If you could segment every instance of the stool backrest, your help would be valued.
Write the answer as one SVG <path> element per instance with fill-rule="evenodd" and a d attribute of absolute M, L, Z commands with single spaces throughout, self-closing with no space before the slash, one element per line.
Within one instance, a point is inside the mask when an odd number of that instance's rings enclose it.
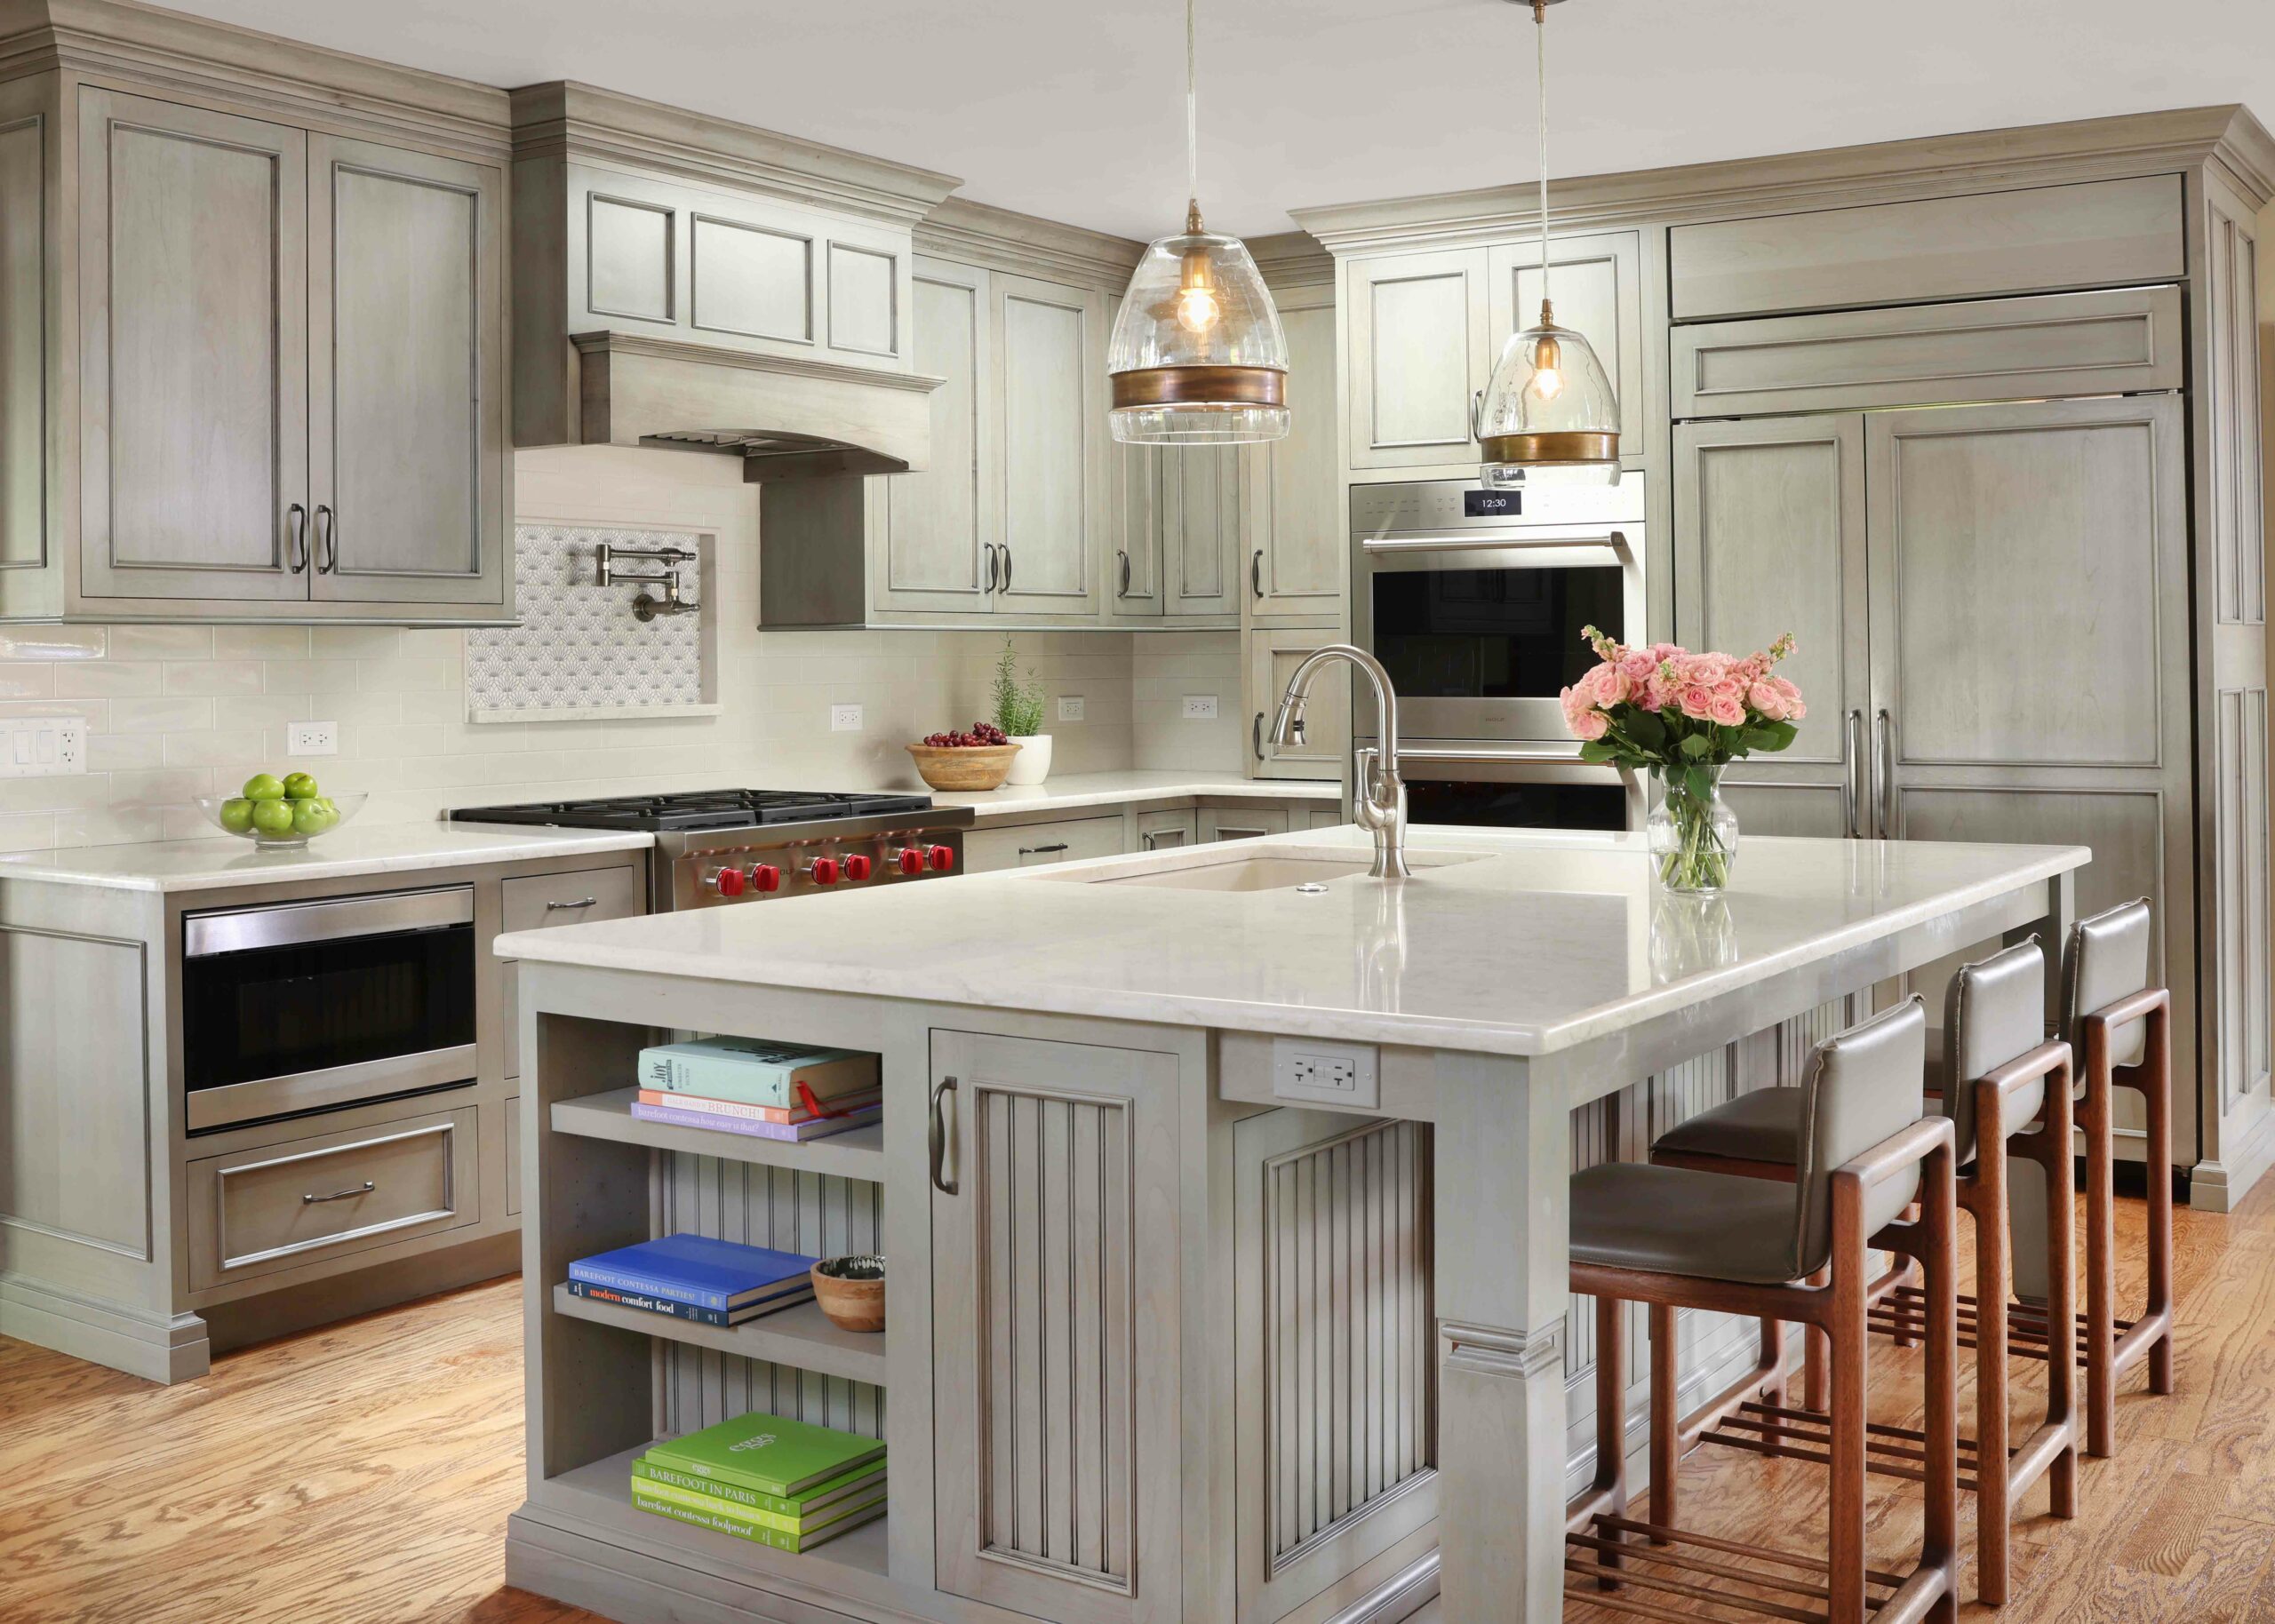
<path fill-rule="evenodd" d="M 1976 1084 L 1983 1077 L 2043 1044 L 2046 1017 L 2044 955 L 2034 937 L 1989 958 L 1963 967 L 1950 983 L 1946 1009 L 1946 1070 L 1944 1110 L 1954 1121 L 1957 1159 L 1963 1163 L 1976 1153 Z M 2009 1134 L 2031 1122 L 2043 1102 L 2043 1081 L 2027 1087 L 2013 1099 L 2004 1127 Z"/>
<path fill-rule="evenodd" d="M 1797 1278 L 1823 1266 L 1830 1257 L 1832 1235 L 1832 1177 L 1840 1167 L 1923 1118 L 1927 1024 L 1922 1000 L 1918 996 L 1818 1044 L 1805 1087 L 1797 1164 Z M 1864 1227 L 1867 1237 L 1900 1215 L 1916 1195 L 1920 1173 L 1915 1166 L 1876 1186 L 1867 1194 Z"/>
<path fill-rule="evenodd" d="M 2151 916 L 2148 899 L 2142 898 L 2076 922 L 2071 930 L 2065 957 L 2063 1021 L 2064 1035 L 2074 1047 L 2081 1074 L 2086 1058 L 2083 1021 L 2095 1012 L 2149 986 Z M 2110 1036 L 2110 1063 L 2119 1067 L 2138 1065 L 2146 1055 L 2146 1018 L 2136 1018 L 2111 1030 Z"/>

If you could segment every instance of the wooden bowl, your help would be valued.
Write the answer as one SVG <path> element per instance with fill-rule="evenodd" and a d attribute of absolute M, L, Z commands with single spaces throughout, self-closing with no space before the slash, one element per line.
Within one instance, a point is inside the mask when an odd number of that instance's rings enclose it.
<path fill-rule="evenodd" d="M 810 1271 L 818 1305 L 832 1322 L 847 1332 L 882 1333 L 885 1325 L 885 1262 L 880 1254 L 855 1254 L 818 1261 Z"/>
<path fill-rule="evenodd" d="M 943 791 L 990 791 L 1001 786 L 1021 747 L 1013 744 L 1001 746 L 945 747 L 912 744 L 906 746 L 921 776 L 932 789 Z"/>

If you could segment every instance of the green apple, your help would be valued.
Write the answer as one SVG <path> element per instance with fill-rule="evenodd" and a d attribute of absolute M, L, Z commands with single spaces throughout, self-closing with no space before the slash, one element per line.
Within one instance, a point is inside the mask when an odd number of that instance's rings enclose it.
<path fill-rule="evenodd" d="M 336 814 L 324 800 L 318 799 L 307 799 L 287 803 L 291 806 L 291 827 L 296 833 L 305 836 L 319 835 L 332 827 L 337 819 Z"/>
<path fill-rule="evenodd" d="M 272 836 L 290 835 L 294 830 L 294 810 L 290 803 L 279 797 L 255 800 L 251 815 L 252 826 L 259 833 Z"/>
<path fill-rule="evenodd" d="M 294 800 L 305 800 L 317 798 L 320 792 L 317 781 L 308 773 L 296 771 L 284 776 L 282 782 L 284 796 Z"/>
<path fill-rule="evenodd" d="M 229 832 L 242 834 L 249 832 L 253 825 L 253 802 L 247 798 L 236 797 L 225 800 L 220 809 L 219 819 L 220 826 Z"/>
<path fill-rule="evenodd" d="M 241 792 L 243 798 L 255 801 L 271 801 L 283 799 L 286 792 L 283 784 L 275 776 L 267 773 L 259 773 L 246 780 Z"/>

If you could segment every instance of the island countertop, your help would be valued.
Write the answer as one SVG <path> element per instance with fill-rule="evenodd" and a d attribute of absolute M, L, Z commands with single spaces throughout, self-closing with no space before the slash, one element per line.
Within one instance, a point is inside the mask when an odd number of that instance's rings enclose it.
<path fill-rule="evenodd" d="M 1369 837 L 1350 827 L 746 908 L 716 908 L 501 936 L 503 957 L 676 977 L 1515 1055 L 1550 1054 L 2084 866 L 2086 848 L 1757 838 L 1744 842 L 1728 895 L 1705 904 L 1657 893 L 1640 836 L 1428 828 L 1409 840 L 1416 876 L 1394 886 L 1352 874 L 1316 890 L 1210 891 L 1111 881 L 1258 856 L 1363 856 Z"/>

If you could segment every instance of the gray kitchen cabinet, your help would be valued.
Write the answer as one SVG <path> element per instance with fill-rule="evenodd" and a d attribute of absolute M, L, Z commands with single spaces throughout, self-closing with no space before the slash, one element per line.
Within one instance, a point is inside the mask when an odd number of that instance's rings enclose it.
<path fill-rule="evenodd" d="M 1285 624 L 1342 618 L 1347 600 L 1349 572 L 1348 523 L 1342 510 L 1337 427 L 1337 316 L 1330 285 L 1293 290 L 1280 298 L 1280 310 L 1289 347 L 1288 397 L 1293 420 L 1287 438 L 1253 449 L 1247 508 L 1243 602 L 1250 624 Z"/>
<path fill-rule="evenodd" d="M 1471 401 L 1489 377 L 1491 282 L 1488 250 L 1464 248 L 1388 255 L 1350 261 L 1345 267 L 1349 466 L 1353 470 L 1406 469 L 1474 462 Z"/>
<path fill-rule="evenodd" d="M 1179 1064 L 1176 1055 L 936 1030 L 931 1033 L 932 1109 L 940 1115 L 946 1149 L 930 1197 L 935 1586 L 948 1594 L 1074 1624 L 1165 1624 L 1182 1616 L 1180 1535 Z"/>
<path fill-rule="evenodd" d="M 1245 585 L 1241 575 L 1241 514 L 1249 460 L 1241 446 L 1162 447 L 1156 458 L 1163 615 L 1171 617 L 1213 617 L 1225 625 L 1235 622 Z"/>
<path fill-rule="evenodd" d="M 1198 839 L 1201 843 L 1251 839 L 1288 832 L 1291 823 L 1288 807 L 1203 803 L 1197 808 Z"/>
<path fill-rule="evenodd" d="M 90 599 L 301 602 L 308 597 L 309 322 L 306 133 L 294 128 L 90 87 L 80 92 L 78 251 L 86 269 L 79 309 L 81 591 Z"/>
<path fill-rule="evenodd" d="M 1002 490 L 996 612 L 1049 617 L 1095 616 L 1100 608 L 1099 562 L 1093 542 L 1106 528 L 1107 430 L 1105 417 L 1106 299 L 1094 291 L 1005 274 L 992 277 L 993 429 Z"/>
<path fill-rule="evenodd" d="M 1644 393 L 1641 241 L 1637 232 L 1551 237 L 1549 288 L 1557 322 L 1586 337 L 1617 394 L 1621 405 L 1622 460 L 1632 466 L 1642 458 L 1646 415 Z M 1507 337 L 1537 324 L 1543 294 L 1540 245 L 1537 237 L 1494 246 L 1489 251 L 1489 374 Z"/>
<path fill-rule="evenodd" d="M 985 824 L 969 831 L 964 839 L 965 872 L 975 873 L 1054 864 L 1121 854 L 1124 848 L 1123 820 L 1119 813 L 1066 817 L 1006 827 Z"/>
<path fill-rule="evenodd" d="M 965 616 L 988 613 L 994 543 L 1000 530 L 1002 488 L 989 418 L 995 381 L 990 278 L 985 268 L 921 258 L 915 263 L 912 300 L 912 342 L 916 370 L 945 380 L 930 395 L 931 458 L 926 469 L 874 480 L 883 499 L 871 504 L 871 605 L 875 611 Z"/>
<path fill-rule="evenodd" d="M 501 329 L 500 244 L 504 177 L 496 168 L 318 135 L 309 139 L 310 458 L 312 596 L 335 601 L 501 604 L 507 554 L 505 346 Z"/>
<path fill-rule="evenodd" d="M 1147 852 L 1184 848 L 1198 842 L 1197 812 L 1191 810 L 1157 810 L 1136 814 L 1136 834 L 1138 850 Z"/>
<path fill-rule="evenodd" d="M 1342 640 L 1339 629 L 1330 626 L 1313 629 L 1254 627 L 1246 637 L 1246 696 L 1250 717 L 1249 771 L 1252 777 L 1339 781 L 1344 777 L 1352 745 L 1351 682 L 1347 667 L 1332 667 L 1319 673 L 1312 685 L 1305 713 L 1305 739 L 1301 744 L 1274 745 L 1268 737 L 1277 708 L 1297 666 L 1319 648 Z"/>
<path fill-rule="evenodd" d="M 48 179 L 45 160 L 53 123 L 25 81 L 0 87 L 0 571 L 39 568 L 47 555 L 47 412 L 44 393 L 48 332 L 46 235 Z"/>
<path fill-rule="evenodd" d="M 637 864 L 508 878 L 501 882 L 501 934 L 640 916 L 646 912 L 643 867 Z M 493 949 L 489 957 L 498 982 L 503 1061 L 500 1074 L 509 1080 L 521 1076 L 518 963 L 497 959 Z"/>

